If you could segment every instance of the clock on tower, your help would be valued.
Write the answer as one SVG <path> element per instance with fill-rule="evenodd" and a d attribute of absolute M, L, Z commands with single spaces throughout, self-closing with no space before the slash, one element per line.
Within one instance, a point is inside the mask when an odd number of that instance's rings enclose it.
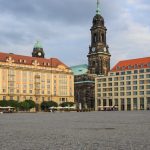
<path fill-rule="evenodd" d="M 44 58 L 44 54 L 45 55 L 42 47 L 39 41 L 37 41 L 34 46 L 32 54 L 32 57 L 35 57 Z"/>

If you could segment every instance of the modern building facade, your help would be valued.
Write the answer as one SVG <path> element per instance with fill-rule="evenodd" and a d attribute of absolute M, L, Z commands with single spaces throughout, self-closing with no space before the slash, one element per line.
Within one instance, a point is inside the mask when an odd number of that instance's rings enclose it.
<path fill-rule="evenodd" d="M 98 110 L 105 110 L 109 109 L 116 108 L 119 110 L 145 110 L 150 109 L 150 57 L 145 57 L 147 58 L 141 58 L 122 61 L 118 62 L 112 69 L 108 74 L 108 76 L 98 77 L 96 78 L 95 83 L 95 109 Z"/>
<path fill-rule="evenodd" d="M 107 30 L 105 26 L 105 22 L 103 17 L 101 16 L 100 11 L 99 4 L 99 0 L 97 0 L 97 5 L 96 14 L 93 18 L 91 30 L 91 43 L 89 47 L 89 51 L 87 56 L 88 58 L 88 65 L 86 65 L 86 73 L 85 70 L 85 65 L 82 65 L 74 66 L 72 69 L 74 73 L 75 77 L 75 100 L 78 105 L 81 104 L 82 108 L 94 109 L 95 103 L 95 77 L 98 75 L 107 75 L 110 69 L 110 58 L 111 56 L 109 52 L 109 48 L 106 41 L 106 32 Z"/>
<path fill-rule="evenodd" d="M 51 100 L 56 102 L 59 104 L 63 102 L 74 102 L 74 76 L 70 68 L 56 58 L 52 58 L 48 59 L 44 58 L 44 53 L 43 49 L 39 43 L 37 42 L 33 50 L 33 57 L 27 56 L 23 56 L 14 54 L 4 53 L 0 53 L 0 100 L 13 100 L 22 101 L 27 99 L 31 99 L 35 101 L 35 102 L 39 104 L 43 101 L 51 101 Z"/>

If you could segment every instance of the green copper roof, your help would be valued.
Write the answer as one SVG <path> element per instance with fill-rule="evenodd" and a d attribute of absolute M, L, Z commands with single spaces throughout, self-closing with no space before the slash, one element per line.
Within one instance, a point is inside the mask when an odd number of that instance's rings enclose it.
<path fill-rule="evenodd" d="M 34 46 L 34 48 L 43 48 L 40 42 L 41 41 L 37 41 Z"/>
<path fill-rule="evenodd" d="M 81 64 L 83 65 L 79 65 L 71 67 L 72 72 L 73 70 L 74 75 L 79 75 L 86 74 L 88 71 L 88 65 L 86 64 Z"/>
<path fill-rule="evenodd" d="M 97 0 L 97 5 L 96 14 L 100 14 L 100 9 L 99 4 L 100 4 L 99 0 Z"/>

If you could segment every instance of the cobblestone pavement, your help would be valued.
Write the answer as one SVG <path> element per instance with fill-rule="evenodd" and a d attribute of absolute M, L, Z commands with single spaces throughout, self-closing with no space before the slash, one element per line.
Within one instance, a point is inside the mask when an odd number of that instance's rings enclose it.
<path fill-rule="evenodd" d="M 136 111 L 132 112 L 86 112 L 79 113 L 75 112 L 65 113 L 67 112 L 44 113 L 24 113 L 8 114 L 4 114 L 0 115 L 0 150 L 150 150 L 150 111 Z"/>

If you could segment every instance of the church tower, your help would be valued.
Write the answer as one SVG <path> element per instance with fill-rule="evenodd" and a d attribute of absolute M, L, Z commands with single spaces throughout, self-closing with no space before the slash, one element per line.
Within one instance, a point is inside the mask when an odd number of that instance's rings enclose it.
<path fill-rule="evenodd" d="M 91 30 L 91 45 L 89 47 L 89 52 L 87 56 L 88 58 L 88 69 L 90 74 L 105 75 L 107 75 L 110 69 L 110 58 L 111 56 L 109 52 L 108 46 L 106 40 L 106 32 L 107 30 L 105 26 L 104 19 L 101 15 L 100 12 L 99 4 L 99 0 L 97 0 L 97 7 L 96 14 L 93 19 L 93 24 L 90 30 Z"/>
<path fill-rule="evenodd" d="M 32 57 L 35 57 L 44 58 L 45 52 L 44 54 L 43 48 L 40 43 L 41 42 L 37 41 L 34 46 L 32 54 Z"/>

